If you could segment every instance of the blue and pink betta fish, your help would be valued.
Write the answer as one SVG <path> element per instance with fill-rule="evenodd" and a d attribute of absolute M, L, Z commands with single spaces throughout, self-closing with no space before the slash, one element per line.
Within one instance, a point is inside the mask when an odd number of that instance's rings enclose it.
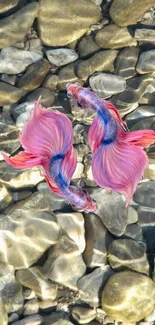
<path fill-rule="evenodd" d="M 94 211 L 96 210 L 96 204 L 86 191 L 81 188 L 69 185 L 77 164 L 76 155 L 73 146 L 73 135 L 72 124 L 68 117 L 61 113 L 48 110 L 40 106 L 39 100 L 35 105 L 34 109 L 21 134 L 19 139 L 24 151 L 13 157 L 8 157 L 5 153 L 1 154 L 7 163 L 17 168 L 30 168 L 36 166 L 42 166 L 45 172 L 43 176 L 44 176 L 51 190 L 60 196 L 63 196 L 70 204 L 87 212 Z"/>
<path fill-rule="evenodd" d="M 128 205 L 139 182 L 143 175 L 144 171 L 148 164 L 148 158 L 143 148 L 149 146 L 155 142 L 155 132 L 152 130 L 143 130 L 132 132 L 128 132 L 126 124 L 121 118 L 120 114 L 114 106 L 101 98 L 96 94 L 86 88 L 82 88 L 79 84 L 67 84 L 67 91 L 69 96 L 72 96 L 77 105 L 86 110 L 93 109 L 96 113 L 95 117 L 89 129 L 88 140 L 92 153 L 92 171 L 94 179 L 99 186 L 109 190 L 113 190 L 125 194 L 127 199 L 126 206 Z"/>

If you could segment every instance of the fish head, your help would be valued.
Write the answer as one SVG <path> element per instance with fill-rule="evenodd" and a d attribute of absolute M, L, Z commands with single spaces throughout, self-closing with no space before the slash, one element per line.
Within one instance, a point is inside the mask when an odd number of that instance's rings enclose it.
<path fill-rule="evenodd" d="M 75 84 L 69 83 L 68 82 L 66 86 L 67 92 L 68 97 L 73 97 L 78 101 L 79 92 L 82 88 L 80 84 L 78 83 L 73 83 Z"/>
<path fill-rule="evenodd" d="M 91 198 L 91 197 L 86 190 L 81 190 L 83 191 L 83 195 L 85 203 L 83 208 L 85 212 L 95 212 L 96 210 L 96 201 Z"/>

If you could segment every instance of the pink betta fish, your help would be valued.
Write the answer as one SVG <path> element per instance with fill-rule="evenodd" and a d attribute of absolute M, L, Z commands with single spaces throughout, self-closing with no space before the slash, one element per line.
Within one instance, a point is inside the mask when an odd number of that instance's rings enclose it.
<path fill-rule="evenodd" d="M 63 197 L 72 205 L 84 210 L 86 212 L 95 211 L 96 207 L 96 203 L 91 198 L 87 192 L 81 188 L 69 185 L 77 164 L 76 154 L 73 145 L 73 135 L 72 124 L 68 117 L 57 111 L 51 111 L 40 106 L 39 101 L 35 104 L 33 112 L 31 114 L 30 118 L 25 125 L 24 129 L 19 138 L 21 144 L 24 149 L 25 150 L 14 157 L 9 157 L 4 153 L 2 154 L 7 163 L 17 168 L 30 168 L 36 166 L 42 166 L 45 172 L 44 176 L 51 190 L 55 193 Z"/>
<path fill-rule="evenodd" d="M 155 142 L 155 132 L 152 130 L 142 130 L 131 132 L 127 129 L 126 123 L 122 120 L 118 111 L 112 104 L 104 100 L 90 90 L 82 87 L 78 84 L 67 84 L 67 89 L 68 95 L 73 97 L 73 98 L 80 107 L 84 109 L 93 109 L 96 113 L 95 117 L 89 129 L 88 138 L 89 144 L 93 154 L 92 157 L 92 170 L 94 179 L 99 186 L 109 190 L 117 191 L 126 195 L 127 199 L 126 205 L 127 207 L 139 182 L 143 175 L 144 171 L 148 164 L 148 158 L 143 148 L 148 147 Z"/>

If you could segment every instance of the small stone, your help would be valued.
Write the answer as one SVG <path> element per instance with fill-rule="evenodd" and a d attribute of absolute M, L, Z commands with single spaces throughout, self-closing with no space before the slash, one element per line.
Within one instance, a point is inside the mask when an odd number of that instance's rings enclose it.
<path fill-rule="evenodd" d="M 35 292 L 37 296 L 39 296 L 42 300 L 46 300 L 51 299 L 55 300 L 57 296 L 57 285 L 52 283 L 42 274 L 41 269 L 40 269 L 36 267 L 30 267 L 32 268 L 20 270 L 16 272 L 16 278 L 18 281 L 20 283 L 25 287 L 29 288 Z"/>
<path fill-rule="evenodd" d="M 85 324 L 92 321 L 92 320 L 96 318 L 96 310 L 94 309 L 86 308 L 75 306 L 74 308 L 73 306 L 71 313 L 72 313 L 72 317 L 79 323 L 77 324 Z"/>
<path fill-rule="evenodd" d="M 61 48 L 59 49 L 55 49 L 47 50 L 46 53 L 48 59 L 50 63 L 51 63 L 57 66 L 58 67 L 65 65 L 74 61 L 78 59 L 78 54 L 74 51 L 76 50 L 65 48 Z"/>
<path fill-rule="evenodd" d="M 117 49 L 122 48 L 128 46 L 136 46 L 137 42 L 132 36 L 126 27 L 120 27 L 114 24 L 110 24 L 99 30 L 96 34 L 95 40 L 98 45 L 102 48 L 107 49 Z"/>
<path fill-rule="evenodd" d="M 26 316 L 30 315 L 37 314 L 39 310 L 39 303 L 37 299 L 32 299 L 28 301 L 24 304 L 24 310 L 23 315 Z"/>
<path fill-rule="evenodd" d="M 152 106 L 154 105 L 155 97 L 155 82 L 153 81 L 146 89 L 143 95 L 138 102 L 139 104 Z"/>
<path fill-rule="evenodd" d="M 22 200 L 29 198 L 32 194 L 32 191 L 28 190 L 22 191 L 21 190 L 18 192 L 12 192 L 12 196 L 14 203 L 15 203 Z"/>
<path fill-rule="evenodd" d="M 14 154 L 12 153 L 20 148 L 20 144 L 18 138 L 19 134 L 19 130 L 14 125 L 10 124 L 7 123 L 7 121 L 5 122 L 0 122 L 0 138 L 1 148 L 1 152 L 5 152 L 8 154 Z M 4 159 L 0 152 L 0 160 L 4 160 Z"/>
<path fill-rule="evenodd" d="M 41 95 L 41 98 L 40 103 L 45 107 L 49 107 L 53 104 L 54 100 L 54 95 L 51 90 L 46 88 L 41 87 L 35 90 L 31 93 L 26 96 L 26 101 L 30 102 L 34 102 L 33 103 L 38 100 L 38 99 Z"/>
<path fill-rule="evenodd" d="M 13 47 L 6 47 L 4 48 L 3 48 L 0 54 L 0 73 L 13 74 L 17 74 L 23 72 L 28 66 L 36 61 L 40 60 L 43 58 L 42 57 L 39 53 L 23 50 Z"/>
<path fill-rule="evenodd" d="M 153 29 L 149 29 L 145 28 L 139 29 L 137 28 L 135 31 L 135 36 L 134 34 L 135 40 L 142 42 L 154 43 L 155 41 L 155 30 Z"/>
<path fill-rule="evenodd" d="M 4 185 L 0 183 L 0 211 L 4 210 L 6 208 L 12 203 L 13 199 L 11 194 L 8 190 Z"/>
<path fill-rule="evenodd" d="M 77 282 L 82 276 L 85 273 L 86 267 L 79 250 L 77 246 L 74 242 L 74 241 L 65 235 L 63 235 L 59 241 L 59 243 L 54 246 L 54 247 L 50 249 L 47 260 L 46 261 L 43 267 L 44 274 L 50 279 L 54 281 L 64 285 L 74 290 L 77 290 Z"/>
<path fill-rule="evenodd" d="M 135 193 L 133 197 L 133 200 L 140 205 L 145 206 L 151 208 L 155 208 L 155 203 L 154 199 L 155 193 L 155 183 L 154 181 L 148 182 L 150 181 L 139 184 Z"/>
<path fill-rule="evenodd" d="M 82 124 L 78 123 L 73 127 L 74 133 L 74 144 L 82 144 L 84 142 L 84 138 L 85 126 Z"/>
<path fill-rule="evenodd" d="M 78 282 L 78 286 L 80 297 L 83 300 L 91 306 L 93 307 L 97 307 L 101 304 L 100 297 L 100 292 L 101 288 L 103 288 L 106 283 L 108 279 L 114 272 L 110 267 L 109 265 L 104 265 L 106 266 L 96 268 L 95 270 L 88 274 L 80 278 Z"/>
<path fill-rule="evenodd" d="M 37 314 L 29 316 L 28 316 L 22 319 L 17 321 L 18 322 L 16 322 L 11 325 L 41 325 L 43 320 L 43 317 L 41 315 Z"/>
<path fill-rule="evenodd" d="M 14 103 L 18 102 L 23 95 L 23 90 L 20 89 L 16 87 L 6 83 L 2 82 L 0 82 L 0 106 L 8 105 Z"/>
<path fill-rule="evenodd" d="M 4 0 L 4 1 L 2 0 L 0 3 L 0 14 L 3 13 L 4 13 L 17 6 L 17 5 L 19 1 L 20 0 Z"/>
<path fill-rule="evenodd" d="M 127 271 L 119 272 L 111 276 L 108 281 L 103 290 L 102 295 L 102 307 L 105 312 L 111 317 L 116 320 L 124 322 L 136 322 L 148 316 L 154 309 L 155 285 L 152 280 L 148 277 L 144 275 L 135 272 Z M 113 297 L 117 297 L 117 299 L 113 299 Z"/>
<path fill-rule="evenodd" d="M 154 5 L 155 5 L 155 1 L 153 0 L 147 0 L 139 2 L 139 0 L 125 0 L 127 1 L 119 0 L 114 0 L 110 8 L 110 15 L 113 21 L 117 24 L 121 26 L 127 26 L 135 24 L 143 17 L 144 13 Z"/>
<path fill-rule="evenodd" d="M 50 75 L 47 75 L 43 82 L 42 87 L 47 88 L 48 88 L 52 91 L 55 91 L 56 90 L 59 79 L 60 78 L 56 75 L 48 74 Z"/>
<path fill-rule="evenodd" d="M 57 301 L 55 300 L 56 301 L 50 300 L 46 300 L 44 301 L 40 300 L 39 303 L 39 307 L 44 313 L 46 312 L 50 312 L 54 310 L 57 305 Z"/>
<path fill-rule="evenodd" d="M 155 114 L 154 107 L 149 105 L 140 105 L 138 108 L 131 113 L 127 115 L 125 119 L 129 128 L 130 129 L 133 125 L 139 121 L 143 120 L 147 118 L 155 116 Z"/>
<path fill-rule="evenodd" d="M 21 104 L 12 106 L 12 108 L 11 113 L 15 121 L 17 126 L 18 126 L 18 128 L 22 127 L 29 118 L 34 107 L 34 103 L 26 102 L 22 103 Z"/>
<path fill-rule="evenodd" d="M 15 85 L 16 83 L 17 77 L 15 75 L 11 75 L 3 74 L 1 76 L 1 81 L 8 83 L 12 85 Z"/>
<path fill-rule="evenodd" d="M 28 4 L 13 14 L 5 18 L 1 19 L 0 25 L 1 29 L 0 34 L 0 48 L 16 44 L 19 41 L 27 34 L 31 27 L 36 16 L 37 16 L 38 10 L 38 4 L 37 2 L 33 2 Z"/>
<path fill-rule="evenodd" d="M 84 251 L 85 247 L 85 240 L 84 223 L 84 219 L 82 213 L 74 212 L 76 213 L 57 213 L 55 214 L 58 221 L 58 223 L 65 233 L 75 242 L 78 247 L 80 252 L 82 253 Z"/>
<path fill-rule="evenodd" d="M 52 0 L 52 4 L 50 0 L 41 0 L 39 4 L 39 10 L 38 25 L 40 37 L 43 43 L 49 46 L 63 46 L 68 44 L 75 40 L 79 39 L 82 35 L 86 33 L 90 25 L 97 23 L 100 19 L 101 11 L 99 7 L 87 0 L 79 0 L 78 3 L 72 2 L 69 0 L 65 0 L 65 7 L 63 0 Z M 58 24 L 58 21 L 63 21 L 63 29 L 61 24 Z"/>
<path fill-rule="evenodd" d="M 135 241 L 131 239 L 119 239 L 113 241 L 108 250 L 108 260 L 110 265 L 114 270 L 118 271 L 122 271 L 126 269 L 132 270 L 135 271 L 149 275 L 149 266 L 144 247 Z"/>
<path fill-rule="evenodd" d="M 8 317 L 5 306 L 4 301 L 3 303 L 2 299 L 0 299 L 0 313 L 1 321 L 1 325 L 8 325 Z"/>
<path fill-rule="evenodd" d="M 155 71 L 155 66 L 154 68 L 155 62 L 155 50 L 149 50 L 151 51 L 146 51 L 142 53 L 141 54 L 138 61 L 136 68 L 137 72 L 140 74 L 150 73 Z"/>
<path fill-rule="evenodd" d="M 44 325 L 74 325 L 73 323 L 68 320 L 68 315 L 65 314 L 60 312 L 54 312 L 56 313 L 52 313 L 50 316 L 44 317 Z"/>
<path fill-rule="evenodd" d="M 79 42 L 78 46 L 78 50 L 80 58 L 83 57 L 87 56 L 91 54 L 93 54 L 99 50 L 100 50 L 100 48 L 96 43 L 93 38 L 92 35 L 88 35 L 88 36 L 83 37 L 81 41 Z"/>
<path fill-rule="evenodd" d="M 19 79 L 18 83 L 18 87 L 21 88 L 26 91 L 32 91 L 39 87 L 42 83 L 42 82 L 49 71 L 50 67 L 47 61 L 43 59 L 31 64 L 27 69 L 25 74 Z"/>
<path fill-rule="evenodd" d="M 137 224 L 132 224 L 127 226 L 125 231 L 123 235 L 123 238 L 131 238 L 138 242 L 143 241 L 143 235 L 141 227 Z"/>
<path fill-rule="evenodd" d="M 119 53 L 117 57 L 116 62 L 115 74 L 120 76 L 124 78 L 124 79 L 128 79 L 131 78 L 136 75 L 136 65 L 138 58 L 139 52 L 139 48 L 134 46 L 132 46 L 124 49 Z"/>
<path fill-rule="evenodd" d="M 8 322 L 9 324 L 14 322 L 18 320 L 19 320 L 19 315 L 16 313 L 12 313 L 8 318 Z"/>
<path fill-rule="evenodd" d="M 118 52 L 115 50 L 108 50 L 106 51 L 101 51 L 95 54 L 90 58 L 79 63 L 79 64 L 77 68 L 77 74 L 78 78 L 82 80 L 86 80 L 89 76 L 95 72 L 100 71 L 106 71 L 113 72 L 114 70 L 114 62 L 116 58 Z"/>
<path fill-rule="evenodd" d="M 81 83 L 81 85 L 83 84 L 78 78 L 75 73 L 75 63 L 73 63 L 75 62 L 71 63 L 61 69 L 58 74 L 59 79 L 57 84 L 57 88 L 60 90 L 66 90 L 66 84 L 69 82 L 75 83 L 76 82 Z"/>
<path fill-rule="evenodd" d="M 85 262 L 88 267 L 92 267 L 103 266 L 108 263 L 107 262 L 107 250 L 113 239 L 113 238 L 107 230 L 103 224 L 98 216 L 92 213 L 89 213 L 87 217 L 86 215 L 85 221 L 86 239 L 86 248 L 83 255 L 84 259 Z"/>
<path fill-rule="evenodd" d="M 128 206 L 127 213 L 128 213 L 127 216 L 128 222 L 127 220 L 128 225 L 133 224 L 137 222 L 138 222 L 138 214 L 136 210 L 135 211 L 134 207 L 130 206 Z"/>
<path fill-rule="evenodd" d="M 103 98 L 105 99 L 110 97 L 113 95 L 120 93 L 124 91 L 126 87 L 126 81 L 122 77 L 111 74 L 105 73 L 98 73 L 92 75 L 89 80 L 89 84 L 92 90 L 98 94 Z"/>

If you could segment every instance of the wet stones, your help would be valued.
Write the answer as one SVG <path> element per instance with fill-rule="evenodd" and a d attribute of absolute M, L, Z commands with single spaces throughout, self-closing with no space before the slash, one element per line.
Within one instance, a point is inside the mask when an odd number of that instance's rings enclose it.
<path fill-rule="evenodd" d="M 8 190 L 4 185 L 0 183 L 0 211 L 4 210 L 6 208 L 12 203 L 13 199 L 11 194 Z"/>
<path fill-rule="evenodd" d="M 85 308 L 76 306 L 72 308 L 72 316 L 78 323 L 79 324 L 85 324 L 92 321 L 96 316 L 96 311 L 95 309 Z"/>
<path fill-rule="evenodd" d="M 136 68 L 137 72 L 140 74 L 150 73 L 155 71 L 155 50 L 149 50 L 151 51 L 147 51 L 142 53 L 141 54 L 138 61 Z"/>
<path fill-rule="evenodd" d="M 143 42 L 154 43 L 155 41 L 155 30 L 153 29 L 144 28 L 140 29 L 138 27 L 135 31 L 135 32 L 134 36 L 137 41 Z"/>
<path fill-rule="evenodd" d="M 155 1 L 153 0 L 148 0 L 139 2 L 139 0 L 134 0 L 130 1 L 130 0 L 125 1 L 121 0 L 114 0 L 110 8 L 110 15 L 112 19 L 117 25 L 122 26 L 127 26 L 135 24 L 143 17 L 144 13 L 148 10 L 154 5 L 155 5 Z"/>
<path fill-rule="evenodd" d="M 72 49 L 65 48 L 61 48 L 59 49 L 55 49 L 47 50 L 46 53 L 48 59 L 50 63 L 57 66 L 58 67 L 65 65 L 71 62 L 76 60 L 78 58 L 78 54 Z"/>
<path fill-rule="evenodd" d="M 8 317 L 4 302 L 3 303 L 2 299 L 0 299 L 0 309 L 1 321 L 1 325 L 8 325 Z"/>
<path fill-rule="evenodd" d="M 34 102 L 33 103 L 38 100 L 38 99 L 41 95 L 40 103 L 45 107 L 49 107 L 53 104 L 54 100 L 54 96 L 53 92 L 49 89 L 47 88 L 41 87 L 39 88 L 38 88 L 32 92 L 27 95 L 26 97 L 26 101 L 30 102 Z"/>
<path fill-rule="evenodd" d="M 4 1 L 2 0 L 0 4 L 0 13 L 4 13 L 13 8 L 18 4 L 19 0 L 4 0 Z"/>
<path fill-rule="evenodd" d="M 89 35 L 83 38 L 82 39 L 79 43 L 78 46 L 78 52 L 80 57 L 83 57 L 88 55 L 93 54 L 99 50 L 100 48 L 96 43 L 93 38 L 92 35 Z"/>
<path fill-rule="evenodd" d="M 13 14 L 5 18 L 1 19 L 0 26 L 1 31 L 0 32 L 0 48 L 16 44 L 19 41 L 25 36 L 31 27 L 36 16 L 37 16 L 38 8 L 38 3 L 36 2 L 32 2 L 27 5 Z"/>
<path fill-rule="evenodd" d="M 49 46 L 63 46 L 79 38 L 86 32 L 90 25 L 97 23 L 100 19 L 101 12 L 99 7 L 89 1 L 85 1 L 81 0 L 77 3 L 73 2 L 72 3 L 68 0 L 64 4 L 63 0 L 55 0 L 51 2 L 50 0 L 41 0 L 39 10 L 38 25 L 40 37 L 43 43 Z M 63 22 L 63 29 L 61 24 L 58 24 L 58 20 Z"/>
<path fill-rule="evenodd" d="M 136 322 L 142 319 L 147 316 L 152 312 L 154 308 L 155 286 L 152 280 L 148 277 L 144 275 L 135 272 L 127 271 L 119 272 L 111 276 L 108 281 L 103 290 L 102 295 L 102 307 L 105 312 L 111 317 L 117 320 L 124 322 Z M 114 299 L 115 296 L 118 299 Z"/>
<path fill-rule="evenodd" d="M 98 31 L 96 34 L 95 39 L 96 42 L 101 48 L 106 49 L 117 49 L 128 46 L 134 46 L 137 44 L 136 40 L 132 37 L 131 33 L 129 33 L 128 29 L 124 27 L 124 28 L 118 26 L 114 24 L 109 24 L 111 25 L 106 26 Z"/>
<path fill-rule="evenodd" d="M 105 73 L 99 73 L 91 76 L 89 80 L 89 84 L 93 91 L 98 93 L 101 97 L 106 99 L 107 98 L 111 97 L 112 95 L 120 93 L 124 91 L 126 87 L 126 81 L 122 77 L 111 74 Z"/>
<path fill-rule="evenodd" d="M 119 239 L 113 241 L 108 250 L 108 259 L 109 263 L 114 270 L 118 271 L 122 271 L 126 269 L 127 269 L 135 271 L 149 275 L 149 266 L 148 261 L 146 255 L 145 248 L 141 245 L 139 244 L 135 241 L 131 239 Z"/>
<path fill-rule="evenodd" d="M 135 74 L 136 76 L 136 65 L 138 58 L 139 52 L 139 48 L 134 46 L 132 48 L 132 46 L 122 50 L 118 55 L 116 61 L 115 74 L 120 76 L 126 79 L 132 78 Z"/>
<path fill-rule="evenodd" d="M 16 126 L 2 122 L 0 122 L 0 135 L 1 151 L 3 151 L 9 154 L 13 153 L 15 151 L 20 148 L 20 144 L 18 139 L 19 133 L 19 132 Z M 4 159 L 0 152 L 0 160 L 2 160 Z"/>
<path fill-rule="evenodd" d="M 66 85 L 68 82 L 72 82 L 73 83 L 78 82 L 82 85 L 83 83 L 80 81 L 75 72 L 75 63 L 73 62 L 69 64 L 62 68 L 58 73 L 58 79 L 59 77 L 57 84 L 57 88 L 60 90 L 66 90 Z"/>
<path fill-rule="evenodd" d="M 155 203 L 154 199 L 155 193 L 155 181 L 149 182 L 150 181 L 139 184 L 133 198 L 135 202 L 139 204 L 140 205 L 155 208 Z"/>
<path fill-rule="evenodd" d="M 2 82 L 0 82 L 0 106 L 12 104 L 18 102 L 19 100 L 23 95 L 23 90 L 20 89 L 16 87 L 6 83 Z"/>

